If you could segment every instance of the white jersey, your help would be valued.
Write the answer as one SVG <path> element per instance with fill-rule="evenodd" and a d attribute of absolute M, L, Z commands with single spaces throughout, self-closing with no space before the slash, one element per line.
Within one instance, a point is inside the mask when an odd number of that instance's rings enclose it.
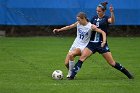
<path fill-rule="evenodd" d="M 79 24 L 78 22 L 77 27 L 77 36 L 73 43 L 73 44 L 70 49 L 70 51 L 71 51 L 76 48 L 80 48 L 81 51 L 86 47 L 90 40 L 91 34 L 92 29 L 91 28 L 92 25 L 89 21 L 88 24 L 84 26 Z"/>

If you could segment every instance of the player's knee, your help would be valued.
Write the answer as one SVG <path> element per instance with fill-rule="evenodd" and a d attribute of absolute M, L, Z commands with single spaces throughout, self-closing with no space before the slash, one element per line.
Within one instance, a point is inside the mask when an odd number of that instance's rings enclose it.
<path fill-rule="evenodd" d="M 79 60 L 81 60 L 83 62 L 86 60 L 87 56 L 86 55 L 82 55 Z"/>
<path fill-rule="evenodd" d="M 71 61 L 74 57 L 74 54 L 73 53 L 69 53 L 68 55 Z"/>

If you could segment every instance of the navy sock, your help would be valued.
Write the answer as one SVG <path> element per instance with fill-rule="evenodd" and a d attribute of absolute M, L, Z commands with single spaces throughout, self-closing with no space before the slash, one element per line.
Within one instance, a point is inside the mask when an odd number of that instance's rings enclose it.
<path fill-rule="evenodd" d="M 115 66 L 113 67 L 116 68 L 118 70 L 122 71 L 123 68 L 124 70 L 124 67 L 120 64 L 116 62 Z"/>
<path fill-rule="evenodd" d="M 116 63 L 114 67 L 115 68 L 125 74 L 129 79 L 133 79 L 134 78 L 122 65 L 118 63 Z"/>
<path fill-rule="evenodd" d="M 72 70 L 72 73 L 70 77 L 72 78 L 76 77 L 75 76 L 82 66 L 83 62 L 79 60 L 77 61 L 79 62 L 77 62 Z"/>

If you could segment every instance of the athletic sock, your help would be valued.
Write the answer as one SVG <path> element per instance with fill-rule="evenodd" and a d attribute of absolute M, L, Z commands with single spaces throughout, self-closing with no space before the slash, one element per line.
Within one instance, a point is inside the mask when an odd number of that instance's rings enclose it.
<path fill-rule="evenodd" d="M 113 67 L 125 74 L 129 79 L 133 79 L 134 78 L 122 65 L 116 62 L 115 66 Z"/>
<path fill-rule="evenodd" d="M 69 61 L 69 69 L 67 77 L 71 77 L 70 76 L 72 72 L 72 70 L 74 66 L 74 61 Z"/>
<path fill-rule="evenodd" d="M 70 78 L 74 78 L 75 76 L 82 66 L 83 62 L 79 60 L 77 61 L 79 62 L 77 62 L 72 70 L 72 72 Z"/>

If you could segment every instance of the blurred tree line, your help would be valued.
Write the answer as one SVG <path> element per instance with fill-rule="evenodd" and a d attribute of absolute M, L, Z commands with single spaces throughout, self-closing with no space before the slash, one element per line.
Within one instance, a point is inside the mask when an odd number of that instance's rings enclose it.
<path fill-rule="evenodd" d="M 4 31 L 5 32 L 5 36 L 76 36 L 76 28 L 72 29 L 68 31 L 64 31 L 56 34 L 52 34 L 54 33 L 52 32 L 54 28 L 60 28 L 64 26 L 0 26 L 0 31 Z M 120 36 L 124 37 L 131 36 L 135 36 L 139 37 L 140 35 L 140 26 L 115 26 L 111 25 L 109 28 L 108 33 L 109 36 Z"/>

